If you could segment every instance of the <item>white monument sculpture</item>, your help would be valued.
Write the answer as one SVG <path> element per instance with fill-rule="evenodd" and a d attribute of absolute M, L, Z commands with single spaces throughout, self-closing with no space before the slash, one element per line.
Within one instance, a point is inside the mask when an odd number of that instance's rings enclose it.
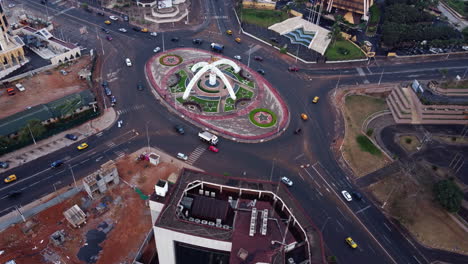
<path fill-rule="evenodd" d="M 234 100 L 237 98 L 234 92 L 230 83 L 222 71 L 217 68 L 218 65 L 225 64 L 230 65 L 234 70 L 236 74 L 240 71 L 240 67 L 232 61 L 227 59 L 221 59 L 212 63 L 204 62 L 199 62 L 192 66 L 191 71 L 196 72 L 200 68 L 201 68 L 195 75 L 191 80 L 187 86 L 182 98 L 187 99 L 189 95 L 191 90 L 193 87 L 201 77 L 204 74 L 209 70 L 209 85 L 214 86 L 216 83 L 216 76 L 220 77 L 220 78 L 226 87 L 229 93 L 230 97 Z"/>

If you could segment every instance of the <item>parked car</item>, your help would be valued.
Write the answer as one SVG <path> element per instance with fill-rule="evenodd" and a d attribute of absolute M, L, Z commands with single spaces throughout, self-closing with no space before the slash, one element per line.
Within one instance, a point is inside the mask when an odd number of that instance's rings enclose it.
<path fill-rule="evenodd" d="M 6 91 L 9 96 L 11 96 L 16 94 L 15 90 L 12 88 L 7 88 L 7 90 Z"/>
<path fill-rule="evenodd" d="M 193 39 L 192 42 L 194 44 L 201 45 L 203 42 L 203 40 L 201 39 Z"/>
<path fill-rule="evenodd" d="M 281 182 L 282 182 L 286 185 L 290 187 L 293 185 L 293 182 L 288 178 L 284 176 L 281 178 Z"/>
<path fill-rule="evenodd" d="M 117 104 L 116 103 L 116 97 L 115 96 L 111 96 L 110 98 L 112 106 L 113 105 Z"/>
<path fill-rule="evenodd" d="M 257 72 L 261 74 L 261 75 L 265 75 L 265 71 L 262 69 L 257 69 Z"/>
<path fill-rule="evenodd" d="M 150 35 L 156 37 L 158 35 L 157 32 L 151 32 Z"/>
<path fill-rule="evenodd" d="M 109 89 L 111 88 L 105 87 L 105 93 L 107 96 L 111 96 L 112 94 L 111 90 Z"/>
<path fill-rule="evenodd" d="M 234 58 L 240 61 L 242 59 L 240 55 L 235 55 Z"/>
<path fill-rule="evenodd" d="M 271 37 L 270 40 L 271 41 L 275 43 L 279 43 L 278 39 L 274 37 Z"/>
<path fill-rule="evenodd" d="M 112 37 L 108 35 L 107 34 L 106 39 L 109 41 L 113 40 L 112 39 Z"/>
<path fill-rule="evenodd" d="M 7 162 L 0 162 L 0 168 L 1 168 L 5 169 L 9 167 L 9 163 Z"/>
<path fill-rule="evenodd" d="M 208 149 L 209 150 L 215 153 L 218 153 L 219 151 L 219 149 L 214 146 L 209 146 Z"/>
<path fill-rule="evenodd" d="M 360 201 L 361 199 L 362 201 L 362 196 L 359 192 L 353 191 L 352 193 L 352 197 L 356 198 L 355 199 Z"/>
<path fill-rule="evenodd" d="M 52 168 L 56 168 L 61 166 L 64 162 L 63 160 L 59 160 L 52 162 L 51 165 Z"/>
<path fill-rule="evenodd" d="M 72 134 L 66 134 L 65 137 L 66 138 L 70 140 L 76 141 L 78 138 L 76 135 Z"/>
<path fill-rule="evenodd" d="M 355 248 L 359 247 L 358 246 L 353 240 L 351 237 L 347 237 L 345 240 L 350 247 L 354 249 Z"/>
<path fill-rule="evenodd" d="M 16 88 L 21 92 L 25 91 L 25 90 L 24 86 L 20 83 L 16 83 L 18 84 L 15 84 Z"/>
<path fill-rule="evenodd" d="M 124 28 L 119 28 L 118 31 L 125 33 L 128 31 Z"/>
<path fill-rule="evenodd" d="M 10 175 L 4 179 L 4 181 L 5 183 L 9 183 L 17 180 L 17 176 L 15 174 L 11 174 L 13 175 Z"/>
<path fill-rule="evenodd" d="M 153 51 L 155 53 L 159 52 L 161 49 L 160 47 L 156 47 Z"/>
<path fill-rule="evenodd" d="M 127 15 L 123 15 L 123 19 L 126 23 L 127 22 L 129 21 L 129 17 Z"/>
<path fill-rule="evenodd" d="M 186 133 L 185 132 L 184 129 L 182 125 L 175 125 L 174 128 L 176 131 L 178 133 L 182 135 Z"/>
<path fill-rule="evenodd" d="M 111 15 L 110 17 L 109 15 L 109 19 L 116 21 L 117 21 L 120 19 L 116 16 Z"/>
<path fill-rule="evenodd" d="M 126 57 L 125 62 L 128 67 L 131 67 L 132 65 L 131 61 L 128 57 L 127 59 Z"/>
<path fill-rule="evenodd" d="M 108 87 L 108 82 L 107 81 L 103 81 L 102 83 L 102 87 L 105 87 L 103 88 Z"/>
<path fill-rule="evenodd" d="M 319 97 L 317 96 L 315 96 L 312 101 L 314 103 L 318 103 L 319 99 Z"/>
<path fill-rule="evenodd" d="M 101 28 L 103 29 L 101 30 L 107 34 L 111 33 L 110 32 L 108 29 L 104 28 Z"/>
<path fill-rule="evenodd" d="M 173 42 L 178 42 L 179 40 L 179 38 L 177 37 L 172 37 L 171 40 Z"/>
<path fill-rule="evenodd" d="M 346 200 L 347 201 L 349 202 L 352 201 L 352 196 L 345 190 L 344 190 L 341 192 L 343 196 Z"/>
<path fill-rule="evenodd" d="M 188 156 L 183 153 L 178 153 L 177 156 L 177 158 L 182 160 L 187 161 L 188 160 Z"/>
<path fill-rule="evenodd" d="M 143 91 L 144 89 L 144 87 L 142 83 L 138 83 L 137 86 L 137 90 L 139 91 Z"/>
<path fill-rule="evenodd" d="M 86 143 L 82 143 L 76 148 L 79 150 L 83 150 L 87 148 L 88 148 L 89 145 Z"/>
<path fill-rule="evenodd" d="M 299 70 L 300 69 L 296 66 L 290 66 L 288 69 L 288 71 L 293 72 L 298 72 Z"/>
<path fill-rule="evenodd" d="M 254 59 L 257 61 L 263 61 L 263 58 L 259 56 L 254 56 Z"/>

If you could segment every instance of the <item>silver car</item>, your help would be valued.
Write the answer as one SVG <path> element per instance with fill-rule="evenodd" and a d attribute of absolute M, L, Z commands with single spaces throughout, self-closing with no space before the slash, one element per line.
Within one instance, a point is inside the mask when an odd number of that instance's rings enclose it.
<path fill-rule="evenodd" d="M 177 158 L 182 160 L 187 161 L 188 160 L 188 156 L 183 153 L 178 153 L 177 156 Z"/>
<path fill-rule="evenodd" d="M 344 190 L 341 192 L 343 196 L 346 200 L 347 201 L 349 202 L 352 201 L 352 196 L 345 190 Z"/>
<path fill-rule="evenodd" d="M 290 187 L 293 185 L 293 182 L 288 178 L 284 176 L 284 177 L 281 178 L 281 181 L 286 185 Z"/>

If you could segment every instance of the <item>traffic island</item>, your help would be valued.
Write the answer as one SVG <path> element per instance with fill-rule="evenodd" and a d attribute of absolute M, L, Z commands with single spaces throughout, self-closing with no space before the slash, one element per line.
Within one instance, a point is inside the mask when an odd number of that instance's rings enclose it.
<path fill-rule="evenodd" d="M 205 130 L 211 131 L 231 140 L 250 143 L 261 142 L 275 138 L 285 130 L 289 122 L 289 111 L 285 103 L 273 86 L 259 74 L 240 62 L 216 53 L 190 48 L 180 48 L 157 54 L 148 61 L 145 67 L 145 73 L 153 89 L 153 93 L 166 107 Z"/>

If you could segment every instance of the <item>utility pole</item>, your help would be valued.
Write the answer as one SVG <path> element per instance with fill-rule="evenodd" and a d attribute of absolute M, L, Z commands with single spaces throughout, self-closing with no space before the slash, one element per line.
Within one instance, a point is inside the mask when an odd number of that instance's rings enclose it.
<path fill-rule="evenodd" d="M 30 124 L 28 122 L 28 128 L 32 138 L 35 145 L 37 144 L 35 140 L 34 136 L 30 128 Z"/>
<path fill-rule="evenodd" d="M 164 32 L 162 32 L 161 36 L 162 34 L 162 41 L 163 49 L 163 53 L 165 51 L 165 47 L 164 36 Z"/>
<path fill-rule="evenodd" d="M 71 172 L 71 176 L 72 175 L 75 187 L 77 187 L 77 185 L 73 170 L 71 165 L 69 163 L 68 165 Z"/>
<path fill-rule="evenodd" d="M 250 63 L 251 51 L 251 47 L 249 47 L 248 61 L 248 65 L 247 65 L 250 69 Z"/>
<path fill-rule="evenodd" d="M 383 68 L 381 75 L 379 79 L 378 86 L 380 86 L 382 78 L 384 73 L 384 69 Z"/>
<path fill-rule="evenodd" d="M 21 217 L 24 223 L 25 221 L 26 223 L 26 220 L 23 214 L 20 210 L 20 208 L 16 205 L 14 206 L 16 211 L 18 212 Z"/>
<path fill-rule="evenodd" d="M 148 123 L 150 122 L 146 122 L 146 133 L 147 141 L 148 153 L 150 153 L 150 142 L 148 128 Z"/>
<path fill-rule="evenodd" d="M 296 53 L 295 64 L 297 64 L 298 56 L 299 49 L 300 45 L 297 45 L 297 52 Z"/>

